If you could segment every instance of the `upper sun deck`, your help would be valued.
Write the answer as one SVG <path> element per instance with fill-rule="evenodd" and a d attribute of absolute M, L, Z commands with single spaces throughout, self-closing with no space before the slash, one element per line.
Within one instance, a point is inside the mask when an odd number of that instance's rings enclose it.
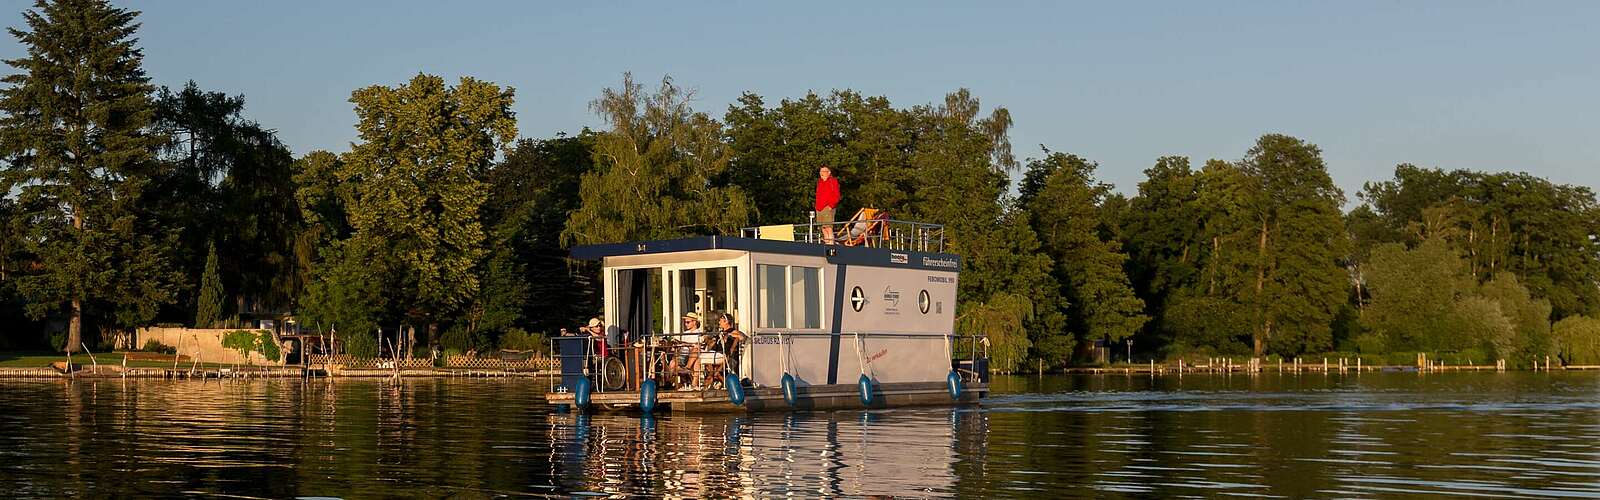
<path fill-rule="evenodd" d="M 827 238 L 831 236 L 833 244 L 854 247 L 882 248 L 890 250 L 940 253 L 944 251 L 944 225 L 891 219 L 884 212 L 874 209 L 861 209 L 851 220 L 828 223 L 814 222 L 748 227 L 741 229 L 741 236 L 746 238 L 801 242 L 815 244 L 828 244 Z"/>
<path fill-rule="evenodd" d="M 741 229 L 740 236 L 700 236 L 675 239 L 576 246 L 570 252 L 571 258 L 583 260 L 601 260 L 605 258 L 713 250 L 731 250 L 758 253 L 824 257 L 833 264 L 922 269 L 955 272 L 960 270 L 960 256 L 944 253 L 944 229 L 942 225 L 878 218 L 828 224 L 810 223 L 761 226 Z M 836 242 L 828 245 L 823 239 L 823 227 L 832 227 Z"/>

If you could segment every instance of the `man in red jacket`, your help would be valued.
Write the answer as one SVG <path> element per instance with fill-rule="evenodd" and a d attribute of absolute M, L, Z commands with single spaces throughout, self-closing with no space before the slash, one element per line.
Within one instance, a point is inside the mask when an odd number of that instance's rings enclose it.
<path fill-rule="evenodd" d="M 823 239 L 824 244 L 834 244 L 832 224 L 836 221 L 836 209 L 841 197 L 838 181 L 831 174 L 831 168 L 822 165 L 819 170 L 820 177 L 816 189 L 814 210 L 816 211 L 815 222 L 822 225 Z"/>

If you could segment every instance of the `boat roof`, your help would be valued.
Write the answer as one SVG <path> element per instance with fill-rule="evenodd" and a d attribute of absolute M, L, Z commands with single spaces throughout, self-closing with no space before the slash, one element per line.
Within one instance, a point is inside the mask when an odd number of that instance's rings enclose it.
<path fill-rule="evenodd" d="M 570 257 L 582 260 L 598 260 L 608 257 L 670 253 L 722 249 L 764 253 L 824 257 L 832 264 L 915 269 L 955 272 L 960 270 L 961 258 L 953 254 L 938 252 L 926 252 L 857 246 L 829 245 L 807 242 L 775 240 L 725 236 L 700 236 L 675 239 L 577 246 L 571 249 Z"/>

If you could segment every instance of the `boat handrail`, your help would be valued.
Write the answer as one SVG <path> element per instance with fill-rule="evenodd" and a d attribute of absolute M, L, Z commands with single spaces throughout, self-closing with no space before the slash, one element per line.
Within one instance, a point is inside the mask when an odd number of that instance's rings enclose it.
<path fill-rule="evenodd" d="M 777 239 L 787 239 L 799 242 L 824 244 L 822 228 L 831 228 L 835 239 L 842 241 L 861 238 L 860 246 L 906 251 L 944 252 L 944 225 L 915 221 L 895 219 L 873 219 L 869 220 L 848 220 L 825 223 L 812 221 L 793 224 L 782 224 L 741 228 L 740 237 L 757 239 L 763 238 L 763 231 L 772 228 L 786 228 Z M 883 226 L 873 233 L 870 225 L 880 222 Z M 851 232 L 859 228 L 860 232 Z"/>
<path fill-rule="evenodd" d="M 749 340 L 741 344 L 737 350 L 742 351 L 758 343 L 754 339 L 765 336 L 778 336 L 781 343 L 783 338 L 825 338 L 851 336 L 861 341 L 876 338 L 911 339 L 944 339 L 950 343 L 949 352 L 953 361 L 966 362 L 988 358 L 988 342 L 986 336 L 979 334 L 964 334 L 856 331 L 839 333 L 825 332 L 770 331 L 748 333 Z M 550 392 L 557 392 L 566 377 L 575 375 L 592 380 L 596 393 L 608 392 L 610 374 L 604 368 L 607 358 L 620 357 L 603 355 L 598 348 L 600 339 L 586 335 L 571 335 L 548 339 L 553 357 L 558 360 L 574 360 L 581 364 L 581 373 L 563 373 L 561 377 L 552 378 Z M 687 333 L 666 332 L 649 334 L 638 337 L 628 345 L 610 346 L 610 350 L 618 350 L 642 348 L 644 359 L 652 360 L 672 349 L 676 349 L 679 345 L 644 342 L 644 339 L 693 335 L 709 335 L 715 332 Z M 635 374 L 641 379 L 658 379 L 664 375 L 652 361 L 642 372 Z M 569 342 L 577 341 L 581 347 L 580 352 L 572 353 L 558 348 L 557 344 L 564 341 Z M 737 374 L 741 371 L 736 364 L 730 363 L 728 369 Z M 963 344 L 968 348 L 959 349 Z"/>
<path fill-rule="evenodd" d="M 914 333 L 896 332 L 884 332 L 850 331 L 837 334 L 841 336 L 851 336 L 858 335 L 872 337 L 897 337 L 920 338 L 934 338 L 951 337 L 955 338 L 982 337 L 984 335 L 973 334 Z M 751 334 L 756 336 L 765 335 L 776 335 L 780 334 L 791 337 L 830 337 L 837 335 L 830 332 L 814 332 L 792 331 L 785 330 L 780 332 L 757 332 Z"/>

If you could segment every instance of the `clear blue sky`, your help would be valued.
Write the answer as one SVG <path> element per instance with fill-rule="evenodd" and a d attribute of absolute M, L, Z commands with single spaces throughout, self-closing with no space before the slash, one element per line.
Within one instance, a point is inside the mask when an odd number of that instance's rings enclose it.
<path fill-rule="evenodd" d="M 140 11 L 147 69 L 158 84 L 177 86 L 192 78 L 206 89 L 246 95 L 249 117 L 277 130 L 298 155 L 315 149 L 346 150 L 354 134 L 349 92 L 364 85 L 401 83 L 419 71 L 452 77 L 470 75 L 515 87 L 521 135 L 536 138 L 601 125 L 586 105 L 604 87 L 617 85 L 626 70 L 647 83 L 668 75 L 699 92 L 701 109 L 719 117 L 743 90 L 776 100 L 840 87 L 888 97 L 900 107 L 933 102 L 952 89 L 968 87 L 988 106 L 1008 106 L 1016 122 L 1012 138 L 1021 156 L 1037 156 L 1039 143 L 1100 162 L 1100 178 L 1130 194 L 1153 159 L 1162 155 L 1238 159 L 1260 133 L 1281 131 L 1321 145 L 1333 177 L 1351 199 L 1365 181 L 1388 178 L 1397 162 L 1452 168 L 1526 171 L 1564 183 L 1600 186 L 1600 2 L 1096 2 L 940 3 L 928 2 L 354 2 L 133 1 L 120 4 Z M 0 13 L 6 25 L 16 27 L 28 3 L 10 0 Z M 0 44 L 0 56 L 15 57 L 22 49 L 11 40 Z"/>

